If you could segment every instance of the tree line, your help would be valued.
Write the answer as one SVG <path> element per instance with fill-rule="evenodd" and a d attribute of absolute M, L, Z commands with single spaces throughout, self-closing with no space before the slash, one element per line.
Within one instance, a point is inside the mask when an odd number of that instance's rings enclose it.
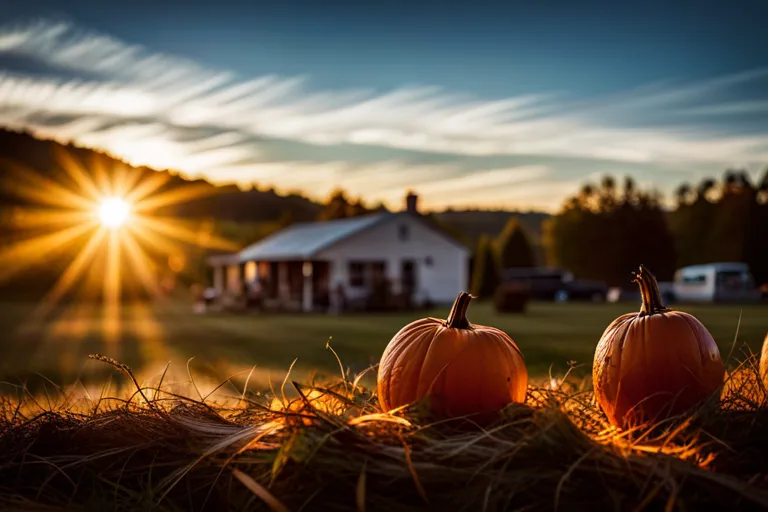
<path fill-rule="evenodd" d="M 542 241 L 546 260 L 535 263 L 568 269 L 577 277 L 602 280 L 613 286 L 629 286 L 631 272 L 641 263 L 652 269 L 659 279 L 671 280 L 676 269 L 688 265 L 718 262 L 747 262 L 757 284 L 768 282 L 768 168 L 755 184 L 744 170 L 727 170 L 720 181 L 708 177 L 697 185 L 681 184 L 676 191 L 674 208 L 670 210 L 663 205 L 661 196 L 656 190 L 641 190 L 629 176 L 620 185 L 613 176 L 605 176 L 599 184 L 586 183 L 578 193 L 566 199 L 560 211 L 544 222 Z M 501 269 L 530 265 L 530 243 L 524 230 L 512 219 L 498 239 L 483 237 L 476 247 L 472 278 L 472 291 L 483 296 L 489 296 L 499 283 Z"/>
<path fill-rule="evenodd" d="M 585 184 L 577 194 L 567 199 L 560 212 L 545 223 L 543 240 L 547 262 L 554 266 L 566 268 L 577 277 L 602 280 L 613 286 L 627 285 L 631 271 L 641 263 L 652 269 L 657 278 L 665 280 L 671 279 L 676 267 L 675 244 L 661 200 L 660 194 L 653 190 L 646 191 L 639 189 L 631 178 L 626 178 L 620 187 L 614 177 L 606 176 L 599 185 Z"/>
<path fill-rule="evenodd" d="M 663 205 L 661 196 L 656 190 L 641 190 L 629 176 L 620 185 L 613 176 L 605 176 L 599 184 L 587 183 L 574 195 L 566 199 L 559 212 L 543 222 L 542 244 L 544 249 L 544 261 L 535 261 L 528 235 L 513 216 L 498 237 L 483 235 L 475 246 L 470 289 L 479 296 L 491 296 L 501 280 L 503 269 L 541 264 L 567 269 L 577 277 L 602 280 L 613 286 L 629 286 L 631 273 L 640 262 L 652 269 L 659 279 L 671 280 L 676 269 L 684 266 L 717 262 L 747 262 L 757 284 L 768 282 L 768 168 L 761 178 L 753 184 L 748 173 L 742 170 L 727 170 L 720 181 L 707 177 L 697 185 L 683 184 L 676 188 L 674 208 L 670 210 Z"/>
<path fill-rule="evenodd" d="M 679 266 L 720 261 L 736 261 L 748 263 L 757 283 L 768 283 L 768 169 L 766 169 L 759 180 L 753 184 L 748 173 L 741 170 L 727 170 L 721 180 L 704 179 L 696 187 L 684 183 L 676 189 L 677 208 L 668 217 L 670 230 L 676 242 L 676 261 Z"/>

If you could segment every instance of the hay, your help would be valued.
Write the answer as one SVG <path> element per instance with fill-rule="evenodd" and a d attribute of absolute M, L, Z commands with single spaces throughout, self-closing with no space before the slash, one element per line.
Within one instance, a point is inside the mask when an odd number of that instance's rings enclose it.
<path fill-rule="evenodd" d="M 245 394 L 213 401 L 187 398 L 160 388 L 138 388 L 132 396 L 59 403 L 25 398 L 4 400 L 0 432 L 0 508 L 11 510 L 362 510 L 568 510 L 698 510 L 702 509 L 755 510 L 768 508 L 768 399 L 758 376 L 758 357 L 748 354 L 728 378 L 720 398 L 704 405 L 691 417 L 625 433 L 609 428 L 586 383 L 563 380 L 555 386 L 530 388 L 526 405 L 509 406 L 496 423 L 481 427 L 468 420 L 431 421 L 418 404 L 405 411 L 382 415 L 372 394 L 357 382 L 339 381 L 325 386 L 291 383 L 268 398 Z M 125 373 L 138 385 L 127 367 L 106 360 Z"/>

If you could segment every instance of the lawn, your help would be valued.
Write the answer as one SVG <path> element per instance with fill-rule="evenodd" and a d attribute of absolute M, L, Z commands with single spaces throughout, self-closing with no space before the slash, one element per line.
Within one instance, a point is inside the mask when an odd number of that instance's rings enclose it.
<path fill-rule="evenodd" d="M 708 402 L 683 422 L 678 419 L 635 432 L 613 431 L 578 377 L 550 384 L 546 376 L 551 364 L 560 375 L 571 361 L 584 364 L 575 373 L 588 374 L 594 346 L 605 326 L 632 305 L 534 303 L 525 315 L 497 315 L 488 303 L 470 307 L 470 320 L 502 327 L 518 341 L 534 378 L 525 403 L 509 405 L 485 431 L 463 421 L 435 421 L 419 404 L 395 414 L 383 414 L 370 390 L 336 378 L 313 388 L 307 378 L 312 369 L 338 373 L 338 362 L 326 347 L 328 336 L 343 362 L 356 372 L 375 362 L 392 334 L 417 314 L 340 316 L 193 314 L 188 304 L 174 302 L 126 306 L 110 315 L 85 305 L 62 308 L 47 320 L 31 320 L 32 304 L 4 304 L 0 327 L 6 335 L 0 354 L 0 381 L 26 382 L 31 393 L 0 397 L 0 509 L 43 509 L 43 504 L 74 510 L 370 510 L 738 510 L 765 510 L 768 505 L 767 452 L 768 394 L 757 376 L 758 359 L 754 357 L 730 376 L 718 400 Z M 739 339 L 758 349 L 768 327 L 766 306 L 681 306 L 703 320 L 728 356 L 741 315 Z M 86 358 L 95 351 L 132 365 L 145 385 L 138 391 L 124 375 L 104 386 L 104 378 L 115 373 L 112 365 Z M 208 397 L 219 379 L 258 364 L 249 382 L 250 394 L 243 393 L 244 373 L 236 381 L 235 395 Z M 293 399 L 288 404 L 279 387 L 287 367 L 298 357 L 292 376 L 298 383 L 284 386 Z M 169 382 L 188 380 L 186 361 L 191 357 L 195 385 L 170 390 Z M 74 384 L 73 393 L 51 393 L 54 383 Z M 169 359 L 174 373 L 154 387 Z M 271 379 L 277 391 L 258 396 Z M 110 386 L 124 381 L 123 393 Z M 20 388 L 5 384 L 7 395 Z"/>
<path fill-rule="evenodd" d="M 172 362 L 170 375 L 187 379 L 187 361 L 194 356 L 190 366 L 195 379 L 210 379 L 210 384 L 238 373 L 237 381 L 243 382 L 252 367 L 256 367 L 250 378 L 250 388 L 266 388 L 270 381 L 278 385 L 295 358 L 294 377 L 305 378 L 313 369 L 323 373 L 339 372 L 338 363 L 326 346 L 329 337 L 344 366 L 357 373 L 377 361 L 390 338 L 402 326 L 423 315 L 419 313 L 349 315 L 341 316 L 286 314 L 271 315 L 222 313 L 194 314 L 185 302 L 169 301 L 164 303 L 126 305 L 116 315 L 107 315 L 95 305 L 73 305 L 62 307 L 44 320 L 33 320 L 30 316 L 34 305 L 27 303 L 4 303 L 0 308 L 0 329 L 5 335 L 0 347 L 0 380 L 13 383 L 26 382 L 31 388 L 44 382 L 42 376 L 57 384 L 70 385 L 78 380 L 94 384 L 111 374 L 111 370 L 101 363 L 88 360 L 88 354 L 99 353 L 119 360 L 131 366 L 142 379 L 159 378 L 167 361 Z M 560 374 L 568 368 L 568 360 L 583 366 L 576 373 L 588 374 L 595 345 L 604 329 L 616 316 L 636 309 L 636 304 L 532 303 L 525 315 L 499 315 L 488 303 L 472 303 L 469 313 L 470 321 L 498 327 L 510 334 L 524 353 L 532 377 L 546 377 L 550 368 Z M 742 314 L 738 339 L 758 349 L 768 330 L 768 307 L 764 305 L 688 305 L 678 307 L 697 316 L 715 337 L 725 358 L 730 350 Z M 428 312 L 432 316 L 445 317 L 446 308 Z"/>

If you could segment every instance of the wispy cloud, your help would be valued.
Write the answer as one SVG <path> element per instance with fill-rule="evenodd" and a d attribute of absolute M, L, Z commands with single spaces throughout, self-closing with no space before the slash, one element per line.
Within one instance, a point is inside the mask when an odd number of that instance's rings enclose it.
<path fill-rule="evenodd" d="M 723 115 L 764 114 L 768 113 L 768 100 L 754 100 L 752 101 L 730 102 L 721 104 L 701 106 L 688 109 L 683 111 L 684 114 L 691 115 L 710 116 Z"/>
<path fill-rule="evenodd" d="M 384 198 L 410 184 L 449 203 L 458 201 L 497 202 L 509 197 L 510 206 L 531 199 L 530 204 L 549 208 L 561 199 L 566 187 L 574 187 L 574 177 L 559 172 L 557 159 L 582 159 L 588 161 L 651 166 L 680 166 L 694 173 L 729 165 L 756 166 L 768 162 L 768 124 L 744 132 L 722 124 L 700 122 L 702 116 L 727 116 L 766 110 L 766 96 L 737 102 L 722 99 L 722 93 L 745 84 L 768 84 L 768 68 L 698 82 L 654 84 L 611 96 L 577 101 L 546 93 L 492 100 L 479 99 L 433 87 L 409 87 L 386 92 L 371 90 L 315 91 L 307 77 L 240 77 L 228 70 L 218 70 L 61 23 L 40 22 L 0 29 L 0 55 L 18 55 L 37 63 L 45 73 L 0 72 L 0 124 L 37 129 L 42 133 L 106 149 L 135 163 L 174 168 L 216 180 L 257 181 L 324 194 L 330 186 L 342 185 L 367 197 Z M 378 162 L 356 163 L 343 157 L 343 146 L 384 148 L 441 154 L 441 164 L 414 166 L 393 155 Z M 340 146 L 341 156 L 330 161 L 310 161 L 299 154 L 271 161 L 264 149 L 275 139 L 311 145 Z M 492 156 L 508 158 L 507 165 L 468 169 L 467 159 Z M 522 157 L 537 157 L 541 165 L 522 166 L 514 161 Z"/>

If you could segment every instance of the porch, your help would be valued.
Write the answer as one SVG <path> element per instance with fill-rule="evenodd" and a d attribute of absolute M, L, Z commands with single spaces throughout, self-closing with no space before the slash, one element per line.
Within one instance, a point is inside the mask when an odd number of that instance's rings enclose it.
<path fill-rule="evenodd" d="M 208 260 L 213 268 L 213 281 L 219 303 L 226 307 L 233 307 L 271 311 L 334 312 L 351 310 L 370 311 L 413 309 L 416 285 L 415 262 L 405 261 L 400 265 L 389 265 L 386 260 L 350 261 L 301 260 L 241 262 L 231 259 Z"/>

